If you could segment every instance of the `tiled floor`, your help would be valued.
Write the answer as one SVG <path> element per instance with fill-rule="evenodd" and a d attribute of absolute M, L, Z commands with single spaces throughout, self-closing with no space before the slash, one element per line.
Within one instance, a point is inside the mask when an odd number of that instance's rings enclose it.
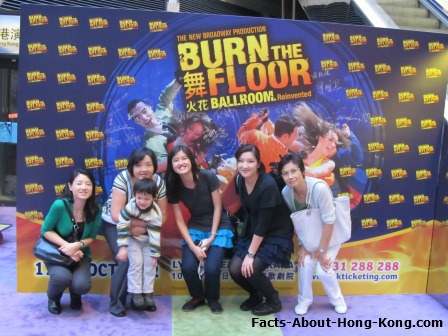
<path fill-rule="evenodd" d="M 180 308 L 187 298 L 176 296 L 156 296 L 158 309 L 155 313 L 129 311 L 125 318 L 116 318 L 108 313 L 109 296 L 91 294 L 83 296 L 83 311 L 70 311 L 68 295 L 64 296 L 62 301 L 63 311 L 61 315 L 50 315 L 47 310 L 46 294 L 24 293 L 17 293 L 16 270 L 18 266 L 16 260 L 15 225 L 4 231 L 4 241 L 0 248 L 0 300 L 2 313 L 0 319 L 0 335 L 16 336 L 63 335 L 112 335 L 116 336 L 127 335 L 187 336 L 192 335 L 283 335 L 293 336 L 305 334 L 310 335 L 367 335 L 394 336 L 398 335 L 427 336 L 448 336 L 448 295 L 384 295 L 350 296 L 346 297 L 349 309 L 346 315 L 337 315 L 329 305 L 326 297 L 316 297 L 312 307 L 307 315 L 303 318 L 294 314 L 295 297 L 282 297 L 283 309 L 280 313 L 262 318 L 257 318 L 249 313 L 240 311 L 237 306 L 244 298 L 233 296 L 226 296 L 221 299 L 225 312 L 220 315 L 212 315 L 207 307 L 201 307 L 190 313 L 183 313 Z M 0 207 L 0 223 L 15 224 L 15 207 Z M 417 323 L 432 323 L 443 323 L 439 326 L 417 327 Z"/>

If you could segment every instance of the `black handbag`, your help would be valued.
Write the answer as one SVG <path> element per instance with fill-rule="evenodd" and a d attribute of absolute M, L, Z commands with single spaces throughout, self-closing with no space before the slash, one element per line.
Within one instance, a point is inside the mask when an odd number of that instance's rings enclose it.
<path fill-rule="evenodd" d="M 69 267 L 77 263 L 77 262 L 72 259 L 59 250 L 59 246 L 47 240 L 44 236 L 40 235 L 38 239 L 33 248 L 33 253 L 35 257 L 49 264 L 62 266 Z M 79 227 L 68 205 L 65 200 L 63 200 L 64 204 L 73 224 L 73 229 L 68 239 L 69 244 L 78 240 L 78 231 Z"/>

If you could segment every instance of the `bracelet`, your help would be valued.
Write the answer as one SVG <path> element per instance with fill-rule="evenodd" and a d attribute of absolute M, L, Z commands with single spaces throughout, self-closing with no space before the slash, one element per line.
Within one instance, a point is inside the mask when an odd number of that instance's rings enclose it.
<path fill-rule="evenodd" d="M 79 249 L 83 249 L 85 247 L 85 243 L 83 241 L 79 241 L 81 244 L 81 248 Z"/>
<path fill-rule="evenodd" d="M 210 235 L 212 235 L 216 236 L 217 234 L 217 232 L 211 232 Z"/>

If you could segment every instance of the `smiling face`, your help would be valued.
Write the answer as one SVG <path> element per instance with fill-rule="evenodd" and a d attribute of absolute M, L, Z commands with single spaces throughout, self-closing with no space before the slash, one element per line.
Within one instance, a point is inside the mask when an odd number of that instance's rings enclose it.
<path fill-rule="evenodd" d="M 154 173 L 154 167 L 153 163 L 151 159 L 147 154 L 142 160 L 133 166 L 133 176 L 138 179 L 148 178 L 152 178 Z"/>
<path fill-rule="evenodd" d="M 183 175 L 191 172 L 192 166 L 192 164 L 190 160 L 185 152 L 181 150 L 173 156 L 172 163 L 174 172 L 180 175 Z"/>
<path fill-rule="evenodd" d="M 92 195 L 93 191 L 93 184 L 89 177 L 88 176 L 83 174 L 79 174 L 74 178 L 73 183 L 69 184 L 68 183 L 69 188 L 73 195 L 73 199 L 76 200 L 76 199 L 85 201 Z"/>
<path fill-rule="evenodd" d="M 260 166 L 260 163 L 256 158 L 253 152 L 245 152 L 240 155 L 240 156 L 237 162 L 237 167 L 238 171 L 241 175 L 243 177 L 246 179 L 253 177 L 258 174 L 258 170 Z"/>
<path fill-rule="evenodd" d="M 138 102 L 135 106 L 130 112 L 131 117 L 137 124 L 146 128 L 151 128 L 160 125 L 160 123 L 156 118 L 152 109 L 150 106 L 143 102 Z"/>

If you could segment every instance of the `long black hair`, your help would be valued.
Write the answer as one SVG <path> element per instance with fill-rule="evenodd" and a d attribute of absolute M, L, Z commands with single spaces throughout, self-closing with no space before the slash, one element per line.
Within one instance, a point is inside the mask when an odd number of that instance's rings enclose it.
<path fill-rule="evenodd" d="M 165 177 L 167 189 L 167 195 L 169 199 L 178 193 L 180 187 L 183 183 L 180 177 L 174 170 L 172 161 L 174 156 L 181 151 L 185 153 L 191 163 L 191 166 L 193 177 L 194 182 L 197 182 L 200 171 L 196 164 L 194 155 L 188 146 L 178 145 L 173 147 L 168 156 L 167 163 L 167 168 L 165 173 Z"/>
<path fill-rule="evenodd" d="M 82 168 L 75 168 L 69 177 L 69 182 L 65 186 L 63 191 L 61 197 L 67 199 L 73 203 L 74 199 L 73 198 L 73 194 L 69 187 L 69 184 L 72 185 L 75 178 L 79 175 L 84 175 L 88 177 L 92 184 L 92 195 L 88 198 L 84 207 L 84 211 L 87 222 L 93 221 L 98 214 L 100 210 L 99 208 L 99 204 L 96 197 L 96 183 L 93 174 L 89 171 Z"/>

